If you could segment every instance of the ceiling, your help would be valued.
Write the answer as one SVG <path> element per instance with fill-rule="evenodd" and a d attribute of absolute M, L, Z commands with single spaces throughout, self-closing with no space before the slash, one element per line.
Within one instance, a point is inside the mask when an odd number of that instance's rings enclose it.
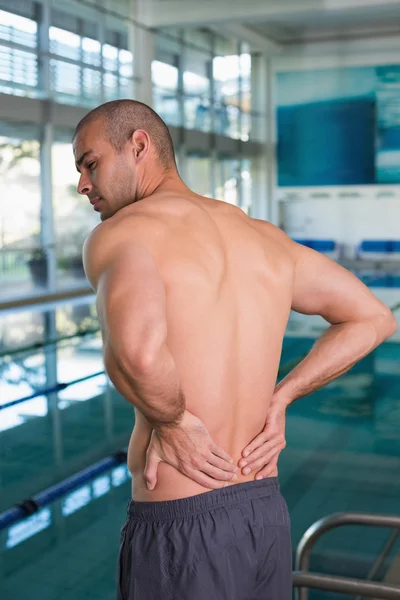
<path fill-rule="evenodd" d="M 348 38 L 387 33 L 400 33 L 400 2 L 386 10 L 378 7 L 367 9 L 337 11 L 333 13 L 326 11 L 315 11 L 311 14 L 307 13 L 299 14 L 294 13 L 283 17 L 271 16 L 266 21 L 257 23 L 251 22 L 246 24 L 254 30 L 276 42 L 284 44 L 297 43 L 303 41 L 319 41 L 344 37 Z"/>
<path fill-rule="evenodd" d="M 310 41 L 337 40 L 341 38 L 354 39 L 371 36 L 396 35 L 400 34 L 400 0 L 177 0 L 143 0 L 146 4 L 146 24 L 155 27 L 221 27 L 221 33 L 224 28 L 240 27 L 245 30 L 262 44 L 262 40 L 282 46 Z"/>

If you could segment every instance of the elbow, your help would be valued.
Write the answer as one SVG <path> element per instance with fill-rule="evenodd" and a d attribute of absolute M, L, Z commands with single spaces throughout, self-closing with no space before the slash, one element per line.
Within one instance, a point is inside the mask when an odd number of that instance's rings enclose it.
<path fill-rule="evenodd" d="M 390 337 L 395 334 L 398 328 L 398 324 L 396 319 L 391 311 L 388 312 L 390 313 L 388 318 L 389 320 L 389 333 L 387 337 Z"/>
<path fill-rule="evenodd" d="M 380 315 L 378 322 L 377 331 L 378 337 L 380 341 L 378 342 L 380 343 L 392 336 L 398 330 L 398 325 L 396 320 L 392 312 L 388 308 L 384 313 Z"/>
<path fill-rule="evenodd" d="M 154 369 L 158 354 L 154 348 L 143 348 L 133 356 L 127 357 L 126 363 L 130 368 L 130 369 L 135 376 L 151 374 Z"/>

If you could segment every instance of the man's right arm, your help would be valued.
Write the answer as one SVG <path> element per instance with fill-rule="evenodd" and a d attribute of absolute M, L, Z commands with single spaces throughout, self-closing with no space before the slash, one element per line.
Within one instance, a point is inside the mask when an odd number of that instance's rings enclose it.
<path fill-rule="evenodd" d="M 288 244 L 294 260 L 294 274 L 292 304 L 292 310 L 304 314 L 322 316 L 330 325 L 314 345 L 309 353 L 276 387 L 273 401 L 287 405 L 301 397 L 310 394 L 344 373 L 396 331 L 397 323 L 388 307 L 377 298 L 355 275 L 320 253 L 291 241 Z"/>

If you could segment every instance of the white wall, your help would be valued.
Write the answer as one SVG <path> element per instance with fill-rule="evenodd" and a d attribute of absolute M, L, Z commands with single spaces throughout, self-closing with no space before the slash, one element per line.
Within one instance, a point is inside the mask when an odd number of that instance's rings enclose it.
<path fill-rule="evenodd" d="M 289 236 L 294 238 L 317 239 L 328 239 L 335 240 L 342 249 L 342 256 L 349 258 L 354 257 L 357 247 L 362 240 L 382 239 L 387 240 L 400 240 L 400 192 L 378 191 L 372 185 L 370 190 L 360 188 L 346 192 L 341 192 L 331 188 L 319 192 L 310 192 L 292 191 L 290 198 L 288 192 L 277 190 L 277 196 L 280 203 L 280 224 Z"/>

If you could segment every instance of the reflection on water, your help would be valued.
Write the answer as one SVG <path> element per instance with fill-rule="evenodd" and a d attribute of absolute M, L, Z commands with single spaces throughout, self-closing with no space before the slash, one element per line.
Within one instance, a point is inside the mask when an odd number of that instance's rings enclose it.
<path fill-rule="evenodd" d="M 1 339 L 0 348 L 0 406 L 36 394 L 48 389 L 53 389 L 58 383 L 67 384 L 103 371 L 102 346 L 100 333 L 89 333 L 99 327 L 91 304 L 61 307 L 51 311 L 18 313 L 7 315 L 0 322 Z M 28 401 L 1 411 L 0 431 L 16 427 L 35 417 L 45 417 L 48 413 L 48 398 L 43 394 Z M 105 391 L 107 384 L 106 375 L 100 375 L 66 387 L 57 394 L 57 407 L 62 410 L 70 406 L 72 402 L 82 402 L 100 395 Z M 81 335 L 86 331 L 90 332 L 86 335 Z"/>
<path fill-rule="evenodd" d="M 67 517 L 78 511 L 96 500 L 110 493 L 112 489 L 120 486 L 128 481 L 131 476 L 126 466 L 122 465 L 112 469 L 109 473 L 100 476 L 70 493 L 60 500 L 62 517 Z M 6 549 L 10 549 L 35 536 L 45 529 L 57 523 L 57 519 L 53 519 L 53 513 L 58 504 L 53 502 L 50 506 L 42 509 L 37 513 L 13 525 L 6 529 L 5 544 L 3 548 L 0 547 L 0 555 Z"/>

